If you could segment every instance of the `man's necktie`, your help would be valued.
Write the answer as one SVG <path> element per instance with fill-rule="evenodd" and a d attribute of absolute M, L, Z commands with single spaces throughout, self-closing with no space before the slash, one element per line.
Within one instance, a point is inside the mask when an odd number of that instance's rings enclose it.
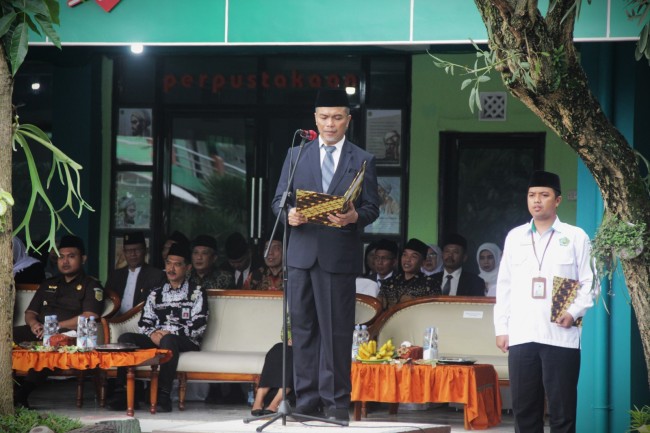
<path fill-rule="evenodd" d="M 322 145 L 326 152 L 321 168 L 322 172 L 322 184 L 323 192 L 327 192 L 333 176 L 334 172 L 334 161 L 332 153 L 336 150 L 336 146 L 332 146 Z"/>
<path fill-rule="evenodd" d="M 442 295 L 449 295 L 451 288 L 451 279 L 454 277 L 451 275 L 447 275 L 446 278 L 447 280 L 444 285 L 442 289 Z"/>
<path fill-rule="evenodd" d="M 243 286 L 243 272 L 240 272 L 239 276 L 236 282 L 236 288 L 242 288 Z"/>

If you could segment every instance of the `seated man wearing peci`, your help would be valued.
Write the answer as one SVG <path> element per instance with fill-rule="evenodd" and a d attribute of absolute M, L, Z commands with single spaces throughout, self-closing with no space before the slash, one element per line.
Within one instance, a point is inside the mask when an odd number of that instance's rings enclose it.
<path fill-rule="evenodd" d="M 402 271 L 383 281 L 378 297 L 384 309 L 389 308 L 401 302 L 420 297 L 438 294 L 440 294 L 439 289 L 434 291 L 434 286 L 430 277 L 426 277 L 420 270 L 428 249 L 428 245 L 415 238 L 411 238 L 406 244 L 401 256 L 401 263 Z"/>
<path fill-rule="evenodd" d="M 147 248 L 143 231 L 126 233 L 123 237 L 123 253 L 127 263 L 126 267 L 114 270 L 110 273 L 105 285 L 107 290 L 111 290 L 119 295 L 121 302 L 118 314 L 123 314 L 147 298 L 152 288 L 157 287 L 164 282 L 165 278 L 164 274 L 157 268 L 145 262 Z"/>
<path fill-rule="evenodd" d="M 232 289 L 234 286 L 234 278 L 231 273 L 218 269 L 217 265 L 218 259 L 218 246 L 217 241 L 213 236 L 203 234 L 196 237 L 192 242 L 192 268 L 190 274 L 190 282 L 200 287 L 205 290 L 212 289 Z"/>
<path fill-rule="evenodd" d="M 59 253 L 57 263 L 59 275 L 46 280 L 40 285 L 25 312 L 25 321 L 26 325 L 14 327 L 13 334 L 15 343 L 43 340 L 43 325 L 45 316 L 56 315 L 59 323 L 60 332 L 77 328 L 77 322 L 80 315 L 87 317 L 93 316 L 97 318 L 101 316 L 104 306 L 104 290 L 98 281 L 84 273 L 83 265 L 86 261 L 84 242 L 77 236 L 67 235 L 62 238 L 58 246 Z M 28 395 L 51 374 L 51 370 L 47 369 L 36 371 L 32 369 L 28 373 L 25 379 L 14 394 L 14 406 L 28 407 Z"/>
<path fill-rule="evenodd" d="M 160 366 L 157 412 L 171 412 L 172 406 L 170 394 L 175 376 L 179 358 L 181 352 L 200 350 L 200 343 L 207 326 L 208 314 L 208 303 L 205 291 L 188 280 L 187 275 L 191 269 L 189 248 L 186 244 L 176 243 L 170 247 L 165 264 L 165 270 L 168 281 L 160 287 L 153 289 L 147 298 L 138 323 L 140 333 L 125 333 L 118 338 L 119 343 L 130 343 L 142 348 L 159 348 L 171 350 L 173 357 L 166 363 Z M 108 406 L 114 410 L 126 410 L 126 393 L 124 387 L 126 380 L 126 368 L 120 367 L 118 371 L 117 386 L 114 396 Z"/>

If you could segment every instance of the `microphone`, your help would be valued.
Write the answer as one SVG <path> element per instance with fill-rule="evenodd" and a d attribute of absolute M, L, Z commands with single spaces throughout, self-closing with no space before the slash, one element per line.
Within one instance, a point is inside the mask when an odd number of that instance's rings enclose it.
<path fill-rule="evenodd" d="M 300 129 L 296 131 L 300 136 L 301 138 L 306 139 L 309 141 L 315 140 L 317 138 L 318 134 L 313 130 L 304 130 Z"/>

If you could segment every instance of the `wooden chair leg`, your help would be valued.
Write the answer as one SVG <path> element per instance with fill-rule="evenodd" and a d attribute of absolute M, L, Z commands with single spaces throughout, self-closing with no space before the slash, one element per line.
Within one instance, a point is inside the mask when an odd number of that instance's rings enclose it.
<path fill-rule="evenodd" d="M 184 373 L 178 373 L 177 378 L 178 376 L 179 386 L 179 410 L 182 411 L 185 409 L 185 403 L 187 383 L 187 375 Z"/>
<path fill-rule="evenodd" d="M 76 404 L 79 409 L 83 406 L 83 398 L 84 376 L 84 372 L 83 370 L 79 370 L 76 375 L 77 377 L 77 387 Z"/>

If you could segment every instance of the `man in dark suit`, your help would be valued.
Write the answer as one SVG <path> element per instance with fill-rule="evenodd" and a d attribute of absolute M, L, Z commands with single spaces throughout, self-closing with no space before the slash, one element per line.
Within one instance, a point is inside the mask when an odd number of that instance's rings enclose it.
<path fill-rule="evenodd" d="M 288 284 L 287 293 L 292 326 L 295 388 L 297 403 L 296 412 L 306 415 L 321 416 L 347 423 L 349 419 L 351 350 L 355 311 L 355 279 L 362 269 L 363 254 L 360 236 L 365 226 L 373 222 L 379 215 L 379 201 L 374 156 L 348 141 L 345 135 L 351 119 L 347 96 L 343 88 L 319 91 L 315 106 L 315 119 L 319 134 L 318 139 L 306 143 L 298 161 L 298 149 L 291 149 L 286 158 L 273 202 L 273 209 L 276 214 L 280 212 L 280 203 L 285 189 L 290 191 L 288 218 L 290 229 L 287 258 L 288 272 Z M 345 213 L 332 213 L 326 218 L 340 228 L 308 223 L 307 217 L 295 209 L 295 193 L 298 189 L 340 196 L 344 194 L 365 161 L 367 165 L 361 193 Z M 295 176 L 292 185 L 288 185 L 290 171 L 295 164 Z"/>
<path fill-rule="evenodd" d="M 467 242 L 465 238 L 458 234 L 450 234 L 445 240 L 442 246 L 443 254 L 443 271 L 432 275 L 434 287 L 440 287 L 443 295 L 456 296 L 485 296 L 485 282 L 477 275 L 462 269 L 462 265 L 467 259 Z"/>
<path fill-rule="evenodd" d="M 118 314 L 123 314 L 134 306 L 138 304 L 146 299 L 151 289 L 158 286 L 164 282 L 166 276 L 160 270 L 146 263 L 145 260 L 147 249 L 144 234 L 140 231 L 126 233 L 123 238 L 123 253 L 127 262 L 127 266 L 123 268 L 112 271 L 107 280 L 105 287 L 117 293 L 121 300 L 121 306 Z"/>

